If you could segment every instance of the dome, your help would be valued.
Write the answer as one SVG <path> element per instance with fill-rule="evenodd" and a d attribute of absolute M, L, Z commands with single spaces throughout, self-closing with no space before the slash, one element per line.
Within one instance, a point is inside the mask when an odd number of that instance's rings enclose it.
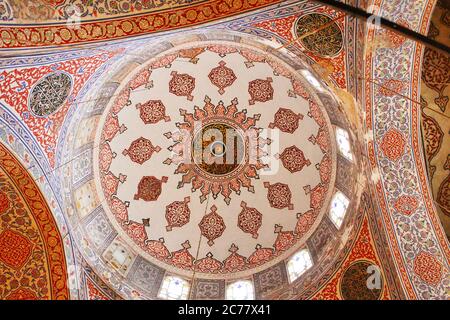
<path fill-rule="evenodd" d="M 299 248 L 321 220 L 324 209 L 329 201 L 334 171 L 335 145 L 329 120 L 310 84 L 281 60 L 262 51 L 236 43 L 204 41 L 172 48 L 138 67 L 129 74 L 115 92 L 116 96 L 104 111 L 94 144 L 100 147 L 94 151 L 97 190 L 103 190 L 98 196 L 105 199 L 105 209 L 119 226 L 120 233 L 150 260 L 169 270 L 189 277 L 194 269 L 197 275 L 215 278 L 248 276 L 277 262 Z M 311 203 L 315 212 L 309 212 Z"/>
<path fill-rule="evenodd" d="M 159 272 L 179 277 L 188 281 L 230 281 L 250 279 L 256 274 L 285 263 L 296 253 L 308 248 L 307 241 L 321 225 L 330 225 L 329 210 L 335 190 L 338 157 L 336 127 L 348 134 L 344 112 L 332 115 L 333 119 L 341 119 L 340 125 L 332 124 L 328 113 L 340 109 L 338 101 L 307 65 L 296 63 L 285 53 L 275 51 L 261 41 L 242 37 L 237 39 L 232 33 L 192 34 L 187 41 L 178 37 L 171 38 L 138 63 L 123 62 L 119 69 L 120 83 L 107 80 L 99 91 L 108 90 L 109 100 L 101 99 L 101 109 L 96 98 L 85 111 L 90 121 L 74 119 L 72 132 L 79 132 L 67 145 L 68 151 L 91 140 L 90 149 L 93 179 L 79 189 L 76 184 L 67 191 L 76 195 L 73 203 L 70 196 L 68 204 L 79 215 L 94 208 L 98 213 L 95 219 L 81 220 L 84 240 L 90 251 L 97 251 L 87 243 L 106 240 L 96 238 L 99 229 L 107 225 L 116 237 L 101 245 L 99 254 L 110 272 L 124 278 L 133 272 L 137 260 Z M 160 289 L 141 288 L 130 282 L 130 286 L 141 296 L 150 297 Z M 350 168 L 357 164 L 340 155 Z M 92 95 L 98 95 L 98 88 L 92 88 Z M 156 279 L 154 284 L 159 286 L 161 280 Z M 97 108 L 93 118 L 91 108 Z M 343 197 L 351 200 L 352 193 Z"/>
<path fill-rule="evenodd" d="M 220 0 L 154 1 L 128 0 L 85 1 L 73 0 L 20 1 L 0 0 L 0 263 L 0 299 L 153 300 L 353 300 L 448 299 L 450 224 L 448 134 L 448 69 L 448 7 L 441 1 L 384 1 L 373 7 L 360 2 L 357 9 L 371 15 L 367 21 L 356 15 L 353 5 L 291 0 L 225 1 Z"/>

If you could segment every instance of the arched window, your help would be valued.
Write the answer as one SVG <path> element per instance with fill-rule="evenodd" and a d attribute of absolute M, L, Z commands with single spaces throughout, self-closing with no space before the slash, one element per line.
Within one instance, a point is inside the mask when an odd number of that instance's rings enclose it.
<path fill-rule="evenodd" d="M 304 272 L 310 268 L 313 264 L 309 251 L 307 249 L 303 249 L 295 254 L 288 262 L 287 264 L 287 268 L 290 282 L 294 281 L 301 276 Z"/>
<path fill-rule="evenodd" d="M 344 218 L 349 204 L 349 200 L 342 192 L 338 191 L 337 191 L 333 197 L 331 203 L 329 215 L 332 221 L 338 229 L 341 227 Z"/>
<path fill-rule="evenodd" d="M 336 128 L 336 139 L 339 150 L 342 155 L 346 158 L 351 161 L 353 160 L 353 157 L 350 143 L 349 136 L 347 131 L 340 128 Z"/>
<path fill-rule="evenodd" d="M 254 298 L 254 291 L 253 284 L 251 281 L 247 280 L 241 280 L 231 284 L 227 286 L 226 296 L 227 300 L 253 300 Z"/>
<path fill-rule="evenodd" d="M 185 300 L 188 298 L 189 288 L 189 283 L 185 280 L 178 277 L 172 276 L 166 276 L 163 281 L 161 288 L 159 292 L 158 297 L 171 300 Z"/>

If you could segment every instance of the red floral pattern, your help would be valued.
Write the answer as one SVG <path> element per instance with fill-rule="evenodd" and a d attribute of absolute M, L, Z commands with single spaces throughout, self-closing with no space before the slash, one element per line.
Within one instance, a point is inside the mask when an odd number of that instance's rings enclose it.
<path fill-rule="evenodd" d="M 293 231 L 282 231 L 282 227 L 276 224 L 275 228 L 275 232 L 277 235 L 277 237 L 273 246 L 277 252 L 281 252 L 286 250 L 293 246 L 296 242 L 297 238 Z"/>
<path fill-rule="evenodd" d="M 272 78 L 269 77 L 265 80 L 259 79 L 251 81 L 249 84 L 248 89 L 250 96 L 249 105 L 254 105 L 256 101 L 257 102 L 265 102 L 269 101 L 273 99 L 274 90 L 271 84 L 273 82 Z"/>
<path fill-rule="evenodd" d="M 4 192 L 0 191 L 0 214 L 5 212 L 9 209 L 10 205 L 10 203 L 8 199 L 6 194 Z"/>
<path fill-rule="evenodd" d="M 272 259 L 272 258 L 274 254 L 274 250 L 270 248 L 262 248 L 261 245 L 257 245 L 255 251 L 249 256 L 248 261 L 253 264 L 256 265 L 260 265 Z"/>
<path fill-rule="evenodd" d="M 100 169 L 101 170 L 105 172 L 108 172 L 113 159 L 117 156 L 116 153 L 112 152 L 111 148 L 109 144 L 110 143 L 104 142 L 106 143 L 101 144 L 100 149 L 99 163 Z"/>
<path fill-rule="evenodd" d="M 226 63 L 224 61 L 220 61 L 219 63 L 219 67 L 212 69 L 208 76 L 212 84 L 219 88 L 219 92 L 221 95 L 225 93 L 225 88 L 231 86 L 237 78 L 236 77 L 232 69 L 226 67 Z"/>
<path fill-rule="evenodd" d="M 4 263 L 9 266 L 15 269 L 20 269 L 30 257 L 32 250 L 32 243 L 24 236 L 19 233 L 7 229 L 3 231 L 0 235 L 0 262 Z"/>
<path fill-rule="evenodd" d="M 150 100 L 142 104 L 138 103 L 135 108 L 140 110 L 140 117 L 145 124 L 155 124 L 162 120 L 166 122 L 170 122 L 170 117 L 165 115 L 165 107 L 161 100 Z"/>
<path fill-rule="evenodd" d="M 403 94 L 403 91 L 406 86 L 405 83 L 399 80 L 394 79 L 390 79 L 386 81 L 379 87 L 379 92 L 383 95 L 388 97 L 392 97 L 397 95 L 399 94 Z"/>
<path fill-rule="evenodd" d="M 398 33 L 390 30 L 386 30 L 388 37 L 394 47 L 398 47 L 403 45 L 403 44 L 406 40 L 406 38 Z M 410 28 L 411 28 L 409 24 L 406 20 L 402 19 L 400 19 L 396 21 L 396 23 L 405 27 L 409 29 Z"/>
<path fill-rule="evenodd" d="M 396 161 L 400 159 L 403 154 L 404 154 L 405 150 L 406 141 L 402 133 L 395 129 L 392 128 L 387 131 L 383 137 L 381 142 L 380 147 L 386 157 L 392 161 Z"/>
<path fill-rule="evenodd" d="M 280 158 L 282 162 L 284 167 L 292 173 L 298 172 L 302 170 L 304 166 L 308 166 L 312 164 L 311 163 L 308 159 L 306 159 L 302 151 L 295 146 L 291 146 L 291 147 L 286 148 L 280 156 L 279 158 Z"/>
<path fill-rule="evenodd" d="M 232 244 L 231 248 L 228 250 L 232 253 L 224 260 L 224 270 L 228 271 L 229 272 L 235 272 L 240 271 L 245 269 L 246 263 L 246 258 L 241 255 L 240 255 L 236 252 L 240 249 L 234 244 Z"/>
<path fill-rule="evenodd" d="M 217 208 L 214 204 L 211 208 L 211 212 L 203 217 L 199 224 L 199 226 L 202 235 L 208 239 L 208 245 L 211 246 L 214 244 L 214 240 L 220 237 L 223 233 L 226 227 L 223 219 L 217 212 Z"/>
<path fill-rule="evenodd" d="M 241 203 L 242 210 L 238 217 L 238 226 L 243 232 L 251 234 L 254 239 L 258 238 L 258 231 L 262 224 L 262 215 L 257 209 L 248 207 L 246 203 L 243 200 Z"/>
<path fill-rule="evenodd" d="M 222 267 L 222 263 L 219 261 L 213 258 L 213 255 L 209 252 L 206 256 L 206 258 L 200 259 L 196 262 L 195 263 L 195 269 L 200 272 L 209 273 L 217 273 Z"/>
<path fill-rule="evenodd" d="M 289 186 L 285 184 L 281 183 L 276 183 L 271 185 L 269 182 L 264 182 L 264 187 L 268 189 L 267 198 L 271 206 L 271 207 L 279 209 L 287 208 L 292 211 L 294 208 L 293 204 L 291 203 L 291 199 L 292 195 Z"/>
<path fill-rule="evenodd" d="M 186 197 L 183 201 L 177 201 L 173 202 L 166 207 L 166 212 L 165 216 L 168 223 L 166 227 L 166 231 L 170 231 L 175 227 L 181 227 L 188 223 L 190 219 L 191 212 L 188 205 L 190 201 L 190 197 Z"/>
<path fill-rule="evenodd" d="M 175 71 L 171 72 L 172 78 L 169 83 L 169 92 L 170 92 L 177 96 L 186 96 L 186 98 L 190 101 L 194 100 L 193 99 L 192 93 L 195 88 L 195 78 L 187 74 L 177 74 L 179 73 Z"/>
<path fill-rule="evenodd" d="M 420 279 L 427 283 L 431 285 L 437 285 L 440 281 L 442 277 L 442 264 L 432 255 L 423 251 L 418 254 L 414 260 L 414 271 Z"/>
<path fill-rule="evenodd" d="M 274 122 L 269 124 L 269 128 L 274 128 L 276 127 L 282 131 L 282 132 L 293 133 L 296 131 L 299 125 L 299 120 L 303 120 L 303 115 L 294 113 L 292 110 L 284 108 L 280 108 L 275 114 L 274 118 Z"/>
<path fill-rule="evenodd" d="M 394 205 L 394 208 L 403 214 L 408 216 L 412 214 L 417 210 L 418 206 L 418 202 L 416 198 L 417 197 L 402 195 L 397 200 Z"/>
<path fill-rule="evenodd" d="M 142 137 L 132 142 L 129 148 L 123 151 L 123 155 L 129 156 L 132 161 L 137 163 L 142 164 L 151 158 L 151 157 L 154 152 L 158 152 L 162 149 L 158 146 L 154 147 L 150 140 L 149 140 Z"/>
<path fill-rule="evenodd" d="M 5 299 L 6 300 L 38 300 L 35 294 L 35 293 L 28 289 L 23 287 L 20 288 L 10 293 Z"/>
<path fill-rule="evenodd" d="M 190 253 L 189 250 L 191 246 L 188 240 L 182 244 L 183 249 L 173 252 L 171 260 L 172 264 L 180 268 L 189 270 L 193 268 L 194 258 Z"/>
<path fill-rule="evenodd" d="M 120 125 L 119 122 L 118 117 L 115 115 L 110 113 L 107 117 L 102 134 L 102 140 L 106 141 L 111 142 L 115 136 L 119 133 L 124 133 L 127 129 L 125 125 Z"/>
<path fill-rule="evenodd" d="M 168 178 L 164 177 L 160 180 L 153 176 L 145 176 L 140 181 L 138 186 L 138 190 L 134 197 L 134 200 L 138 200 L 141 199 L 145 201 L 156 201 L 161 194 L 162 190 L 162 183 L 167 182 Z"/>

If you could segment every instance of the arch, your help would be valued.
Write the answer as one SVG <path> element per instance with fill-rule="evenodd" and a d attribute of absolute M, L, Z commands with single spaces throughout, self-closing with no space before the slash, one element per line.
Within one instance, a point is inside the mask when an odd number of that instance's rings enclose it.
<path fill-rule="evenodd" d="M 53 299 L 64 300 L 69 299 L 69 291 L 67 281 L 67 269 L 64 252 L 63 241 L 50 208 L 34 180 L 19 161 L 4 145 L 0 144 L 0 281 L 1 285 L 0 299 L 19 300 L 42 300 Z"/>

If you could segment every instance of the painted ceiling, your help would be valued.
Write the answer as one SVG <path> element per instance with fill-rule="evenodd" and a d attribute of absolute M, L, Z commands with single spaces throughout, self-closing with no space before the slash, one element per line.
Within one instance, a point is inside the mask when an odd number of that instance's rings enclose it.
<path fill-rule="evenodd" d="M 48 47 L 49 46 L 77 44 L 117 39 L 157 32 L 167 31 L 206 23 L 228 18 L 273 4 L 283 2 L 279 0 L 261 0 L 253 1 L 249 0 L 171 1 L 154 1 L 118 0 L 95 1 L 96 5 L 88 4 L 75 0 L 47 1 L 0 0 L 0 32 L 2 36 L 0 42 L 0 48 Z M 44 22 L 39 25 L 35 22 Z M 19 28 L 16 24 L 22 24 Z"/>
<path fill-rule="evenodd" d="M 42 13 L 41 25 L 31 20 L 26 11 L 15 17 L 11 10 L 19 2 L 0 0 L 1 52 L 7 54 L 0 59 L 0 139 L 6 154 L 15 156 L 39 187 L 59 229 L 54 236 L 62 243 L 67 269 L 67 291 L 60 298 L 103 299 L 157 299 L 164 278 L 175 275 L 188 281 L 190 299 L 224 299 L 226 286 L 239 279 L 250 280 L 257 299 L 448 299 L 450 249 L 434 204 L 420 142 L 418 101 L 422 46 L 398 35 L 366 25 L 346 15 L 308 1 L 210 1 L 169 4 L 160 2 L 121 1 L 107 1 L 94 7 L 79 7 L 84 12 L 78 30 L 61 23 L 73 3 L 69 1 L 36 2 L 32 9 Z M 396 1 L 374 1 L 374 9 L 392 21 L 407 21 L 410 28 L 426 33 L 435 1 L 414 2 L 399 12 Z M 286 271 L 292 255 L 302 249 L 309 250 L 314 265 L 294 281 Z M 340 229 L 330 220 L 331 197 L 338 191 L 349 199 L 347 213 Z M 336 128 L 348 131 L 353 159 L 346 158 L 336 143 Z M 381 286 L 375 290 L 368 290 L 364 273 L 370 265 L 380 270 Z M 332 20 L 336 21 L 316 36 L 293 40 Z M 33 291 L 33 298 L 54 298 L 50 284 L 45 292 Z M 208 23 L 199 30 L 195 24 Z M 198 143 L 203 135 L 208 143 Z"/>
<path fill-rule="evenodd" d="M 224 17 L 231 14 L 269 5 L 271 1 L 254 1 L 182 0 L 170 0 L 166 1 L 158 0 L 154 1 L 144 0 L 109 0 L 93 1 L 89 2 L 76 0 L 39 0 L 35 1 L 21 0 L 2 0 L 2 20 L 17 22 L 44 22 L 48 23 L 55 22 L 64 22 L 68 19 L 74 19 L 78 18 L 82 22 L 102 19 L 107 20 L 121 19 L 140 15 L 144 16 L 155 13 L 162 17 L 169 17 L 172 23 L 176 22 L 175 17 L 180 17 L 181 11 L 185 10 L 185 16 L 191 23 L 195 21 L 198 12 L 200 19 L 205 19 L 219 13 L 224 14 Z M 273 4 L 278 1 L 272 1 Z"/>
<path fill-rule="evenodd" d="M 102 189 L 110 211 L 125 231 L 141 249 L 164 264 L 178 268 L 180 272 L 195 269 L 199 273 L 225 275 L 248 270 L 276 262 L 300 246 L 318 223 L 329 200 L 334 171 L 332 163 L 336 157 L 330 133 L 332 129 L 325 113 L 305 80 L 298 76 L 284 63 L 262 51 L 226 42 L 210 43 L 177 47 L 161 54 L 131 73 L 117 90 L 117 96 L 100 121 L 98 136 L 94 144 L 100 147 L 93 153 L 98 165 L 97 189 Z M 125 213 L 118 202 L 125 203 L 127 208 Z M 203 241 L 199 248 L 195 245 L 203 237 Z"/>
<path fill-rule="evenodd" d="M 161 274 L 169 272 L 204 283 L 219 284 L 276 268 L 285 268 L 285 261 L 294 253 L 305 246 L 317 229 L 326 230 L 328 237 L 338 232 L 325 213 L 329 205 L 336 174 L 343 176 L 349 171 L 357 172 L 355 165 L 342 156 L 337 157 L 333 124 L 348 129 L 348 123 L 337 102 L 330 93 L 316 89 L 298 70 L 307 70 L 307 64 L 297 63 L 285 54 L 267 52 L 270 48 L 247 37 L 236 38 L 236 33 L 223 32 L 206 35 L 192 33 L 189 38 L 171 37 L 157 47 L 147 44 L 141 49 L 151 57 L 139 65 L 125 60 L 108 74 L 109 80 L 90 92 L 98 99 L 87 98 L 83 110 L 74 116 L 62 155 L 62 163 L 73 160 L 73 167 L 63 170 L 64 196 L 73 225 L 81 225 L 80 235 L 93 258 L 102 256 L 106 269 L 115 268 L 141 298 L 154 298 Z M 355 189 L 341 181 L 338 187 L 350 198 Z M 317 245 L 316 257 L 325 255 L 323 244 L 330 242 L 330 238 Z M 142 269 L 150 270 L 156 276 L 150 280 L 143 278 Z M 120 261 L 113 256 L 119 248 L 127 258 Z M 235 136 L 235 145 L 226 141 Z"/>
<path fill-rule="evenodd" d="M 433 195 L 437 205 L 436 209 L 446 231 L 447 237 L 450 237 L 450 155 L 448 147 L 450 144 L 450 127 L 449 123 L 450 111 L 449 102 L 450 88 L 448 84 L 450 79 L 450 58 L 431 49 L 425 49 L 424 56 L 422 76 L 423 84 L 421 88 L 422 118 L 422 130 L 428 173 L 431 183 Z M 443 2 L 438 2 L 433 14 L 428 35 L 439 41 L 444 43 L 450 39 L 450 8 Z"/>
<path fill-rule="evenodd" d="M 0 144 L 0 271 L 0 300 L 67 299 L 70 298 L 67 281 L 67 269 L 61 237 L 52 214 L 46 203 L 45 199 L 33 179 L 26 170 L 9 150 Z"/>

